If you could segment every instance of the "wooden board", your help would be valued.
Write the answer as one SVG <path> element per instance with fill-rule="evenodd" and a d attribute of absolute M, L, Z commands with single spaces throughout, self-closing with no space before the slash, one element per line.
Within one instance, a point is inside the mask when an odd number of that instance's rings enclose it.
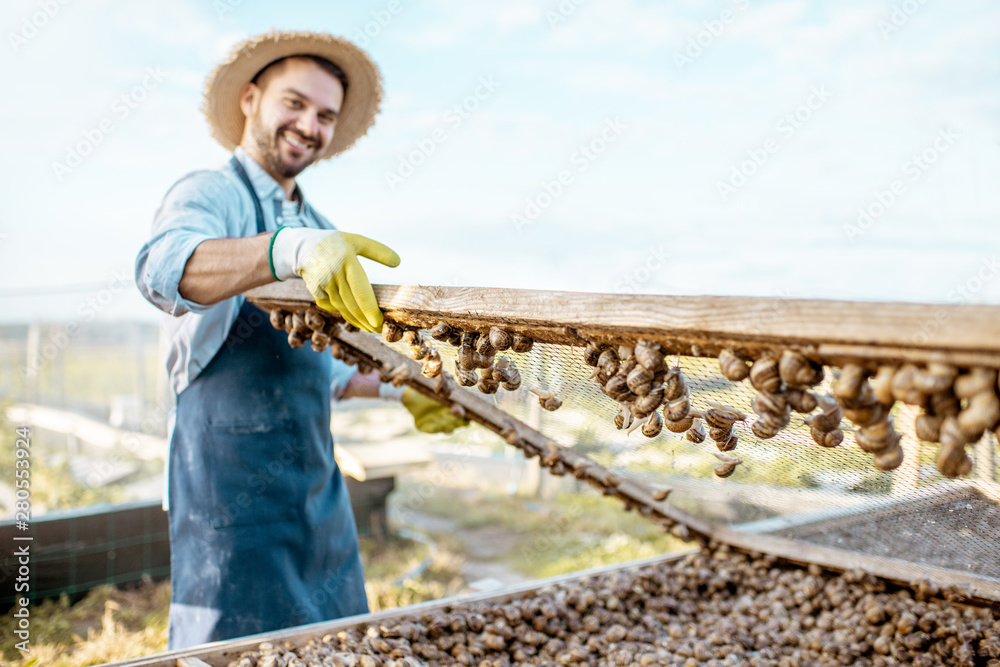
<path fill-rule="evenodd" d="M 742 297 L 625 295 L 488 288 L 375 285 L 375 294 L 387 318 L 410 326 L 430 327 L 442 320 L 467 330 L 483 332 L 497 325 L 544 342 L 583 345 L 588 341 L 633 343 L 641 337 L 659 343 L 672 353 L 715 357 L 724 346 L 752 356 L 789 347 L 802 350 L 815 359 L 836 365 L 858 360 L 870 362 L 939 361 L 964 366 L 1000 366 L 1000 306 L 956 305 Z M 258 287 L 246 295 L 261 307 L 300 307 L 314 301 L 300 279 Z"/>

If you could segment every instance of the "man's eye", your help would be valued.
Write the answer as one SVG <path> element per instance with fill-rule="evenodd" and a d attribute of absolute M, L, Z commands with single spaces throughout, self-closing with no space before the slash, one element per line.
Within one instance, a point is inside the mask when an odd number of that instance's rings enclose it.
<path fill-rule="evenodd" d="M 288 99 L 287 102 L 288 106 L 289 106 L 293 108 L 300 108 L 302 105 L 300 101 L 292 99 Z"/>
<path fill-rule="evenodd" d="M 325 124 L 329 125 L 334 123 L 336 119 L 334 116 L 326 115 L 321 115 L 319 120 Z"/>

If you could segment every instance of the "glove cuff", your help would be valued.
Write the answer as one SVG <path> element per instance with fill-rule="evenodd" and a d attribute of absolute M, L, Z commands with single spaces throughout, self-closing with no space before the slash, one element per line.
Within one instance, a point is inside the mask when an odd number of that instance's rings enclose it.
<path fill-rule="evenodd" d="M 404 386 L 396 387 L 390 383 L 380 383 L 378 393 L 380 398 L 398 402 L 402 402 L 403 397 L 406 387 Z"/>
<path fill-rule="evenodd" d="M 301 268 L 304 260 L 320 241 L 338 232 L 327 230 L 281 226 L 272 237 L 269 253 L 269 259 L 273 265 L 272 272 L 276 280 L 285 280 L 300 275 Z"/>
<path fill-rule="evenodd" d="M 268 251 L 268 259 L 269 267 L 272 277 L 277 281 L 283 281 L 284 279 L 279 276 L 275 269 L 274 256 L 274 245 L 278 235 L 287 226 L 279 226 L 270 239 Z"/>

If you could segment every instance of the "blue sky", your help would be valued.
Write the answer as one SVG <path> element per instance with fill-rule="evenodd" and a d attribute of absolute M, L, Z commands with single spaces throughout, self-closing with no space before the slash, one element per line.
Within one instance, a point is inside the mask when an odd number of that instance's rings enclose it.
<path fill-rule="evenodd" d="M 744 295 L 1000 303 L 1000 278 L 993 264 L 1000 233 L 1000 7 L 984 0 L 881 2 L 564 0 L 560 2 L 425 0 L 338 1 L 150 0 L 140 3 L 109 0 L 7 0 L 0 59 L 9 92 L 2 107 L 0 227 L 0 321 L 71 320 L 94 294 L 109 296 L 98 317 L 155 319 L 157 312 L 115 276 L 129 275 L 158 204 L 171 184 L 188 171 L 219 165 L 228 155 L 210 137 L 199 107 L 204 77 L 239 39 L 274 27 L 321 30 L 360 40 L 382 69 L 385 91 L 382 112 L 373 130 L 347 154 L 304 173 L 299 182 L 310 201 L 339 227 L 385 241 L 404 259 L 398 270 L 369 264 L 372 282 L 491 286 L 607 292 Z M 69 151 L 82 144 L 90 152 L 76 163 Z M 75 286 L 73 290 L 25 294 L 23 290 Z"/>

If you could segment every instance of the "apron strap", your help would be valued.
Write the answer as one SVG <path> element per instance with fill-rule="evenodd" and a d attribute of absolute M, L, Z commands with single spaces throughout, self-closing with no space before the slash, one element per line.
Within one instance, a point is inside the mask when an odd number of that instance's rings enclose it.
<path fill-rule="evenodd" d="M 244 184 L 250 195 L 253 201 L 255 210 L 257 229 L 257 233 L 260 234 L 265 232 L 264 216 L 259 198 L 255 190 L 245 169 L 235 155 L 231 158 L 230 163 L 240 179 Z"/>

